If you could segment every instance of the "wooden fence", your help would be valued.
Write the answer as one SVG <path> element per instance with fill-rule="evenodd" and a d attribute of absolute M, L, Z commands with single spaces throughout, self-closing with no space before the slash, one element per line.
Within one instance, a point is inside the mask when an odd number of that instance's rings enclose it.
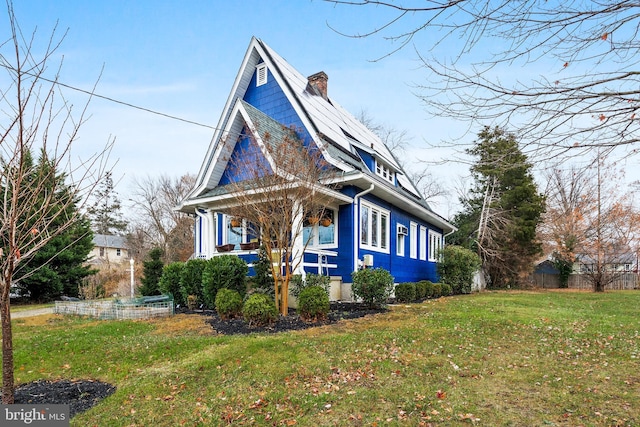
<path fill-rule="evenodd" d="M 613 282 L 609 284 L 604 288 L 607 290 L 617 290 L 640 289 L 640 276 L 634 273 L 623 273 L 614 278 Z M 560 281 L 558 275 L 543 273 L 537 273 L 532 275 L 532 279 L 535 287 L 547 289 L 560 288 Z M 569 277 L 568 288 L 573 289 L 583 289 L 590 290 L 594 287 L 586 274 L 573 274 Z"/>

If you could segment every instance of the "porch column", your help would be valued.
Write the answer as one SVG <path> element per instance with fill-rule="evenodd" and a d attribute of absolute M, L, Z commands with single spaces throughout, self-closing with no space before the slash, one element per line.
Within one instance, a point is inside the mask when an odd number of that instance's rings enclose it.
<path fill-rule="evenodd" d="M 210 210 L 207 210 L 206 217 L 207 215 L 208 231 L 206 238 L 208 243 L 207 246 L 207 251 L 206 255 L 207 259 L 213 256 L 214 250 L 217 243 L 216 238 L 217 229 L 214 212 Z"/>
<path fill-rule="evenodd" d="M 302 207 L 299 202 L 295 202 L 293 206 L 292 234 L 293 239 L 292 246 L 292 265 L 295 267 L 293 271 L 294 274 L 301 274 L 304 280 L 305 274 L 303 264 L 304 249 L 303 234 L 303 227 L 304 213 Z"/>

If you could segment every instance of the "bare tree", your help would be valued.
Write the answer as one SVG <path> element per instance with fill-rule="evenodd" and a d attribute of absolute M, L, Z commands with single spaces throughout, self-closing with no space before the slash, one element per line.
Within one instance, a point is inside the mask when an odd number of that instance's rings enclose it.
<path fill-rule="evenodd" d="M 2 192 L 2 204 L 0 223 L 0 310 L 2 329 L 2 403 L 9 404 L 14 402 L 14 374 L 13 347 L 9 293 L 14 275 L 30 258 L 53 238 L 75 224 L 82 208 L 86 206 L 87 197 L 105 173 L 108 148 L 80 163 L 72 162 L 71 148 L 85 119 L 87 104 L 76 116 L 72 115 L 72 107 L 58 90 L 57 79 L 60 67 L 54 70 L 55 78 L 47 78 L 48 67 L 64 36 L 57 38 L 54 30 L 43 48 L 36 43 L 36 33 L 25 35 L 19 27 L 11 2 L 7 2 L 9 37 L 0 47 L 0 67 L 7 73 L 9 85 L 0 89 L 0 109 L 4 117 L 0 126 L 0 156 L 2 163 L 0 174 L 0 188 Z M 46 153 L 48 167 L 39 169 L 36 175 L 28 165 L 31 152 Z M 68 197 L 61 198 L 56 175 L 64 172 L 67 178 Z M 66 209 L 75 202 L 77 209 Z"/>
<path fill-rule="evenodd" d="M 525 153 L 546 159 L 582 154 L 596 147 L 620 147 L 629 155 L 637 153 L 640 135 L 637 127 L 640 91 L 638 63 L 640 43 L 636 32 L 640 22 L 640 3 L 627 1 L 603 2 L 564 1 L 558 2 L 501 0 L 497 1 L 445 1 L 429 0 L 398 2 L 379 0 L 324 0 L 334 4 L 375 8 L 383 23 L 362 31 L 351 28 L 342 33 L 351 37 L 381 37 L 392 43 L 387 56 L 407 47 L 414 47 L 428 73 L 428 83 L 422 85 L 421 99 L 433 114 L 468 121 L 471 125 L 488 123 L 519 128 L 518 138 L 526 144 Z"/>
<path fill-rule="evenodd" d="M 410 144 L 411 138 L 407 130 L 399 130 L 393 127 L 378 123 L 372 118 L 366 110 L 362 110 L 358 116 L 358 120 L 379 137 L 405 171 L 425 200 L 430 201 L 446 195 L 447 191 L 443 183 L 434 176 L 429 169 L 429 163 L 421 161 L 422 169 L 418 166 L 408 165 L 406 161 L 408 148 Z"/>
<path fill-rule="evenodd" d="M 259 142 L 253 135 L 241 135 L 244 147 L 229 162 L 229 169 L 235 178 L 228 186 L 229 193 L 233 196 L 233 201 L 224 212 L 243 220 L 248 234 L 259 237 L 267 253 L 272 255 L 272 271 L 277 307 L 284 316 L 288 315 L 288 293 L 290 280 L 293 274 L 301 271 L 304 251 L 310 240 L 304 241 L 303 232 L 305 225 L 312 225 L 326 217 L 326 206 L 330 199 L 328 195 L 331 191 L 323 184 L 330 182 L 334 174 L 329 164 L 323 159 L 319 150 L 312 146 L 306 147 L 293 130 L 283 127 L 275 134 L 264 132 Z"/>
<path fill-rule="evenodd" d="M 193 228 L 194 220 L 186 214 L 175 210 L 194 185 L 195 176 L 187 174 L 175 179 L 165 175 L 134 180 L 134 187 L 132 195 L 136 214 L 133 220 L 134 224 L 129 234 L 129 242 L 139 257 L 144 257 L 146 251 L 155 246 L 162 250 L 166 262 L 181 261 L 187 260 L 193 251 Z"/>
<path fill-rule="evenodd" d="M 639 214 L 634 206 L 631 192 L 625 191 L 615 167 L 605 164 L 605 155 L 597 156 L 590 166 L 582 169 L 575 167 L 564 170 L 557 169 L 547 174 L 548 184 L 546 193 L 547 207 L 542 226 L 539 231 L 541 240 L 545 243 L 547 253 L 553 253 L 556 259 L 565 261 L 569 264 L 579 262 L 583 275 L 592 285 L 594 291 L 601 292 L 610 284 L 623 274 L 629 272 L 628 268 L 636 262 L 635 255 L 638 244 L 637 230 Z"/>

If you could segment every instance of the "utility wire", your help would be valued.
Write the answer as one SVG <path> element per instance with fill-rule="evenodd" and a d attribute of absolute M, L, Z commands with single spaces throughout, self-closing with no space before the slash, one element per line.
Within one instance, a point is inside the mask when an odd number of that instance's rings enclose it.
<path fill-rule="evenodd" d="M 146 108 L 122 101 L 87 90 L 83 89 L 60 82 L 56 80 L 52 80 L 42 76 L 36 76 L 29 73 L 25 73 L 50 83 L 60 86 L 98 98 L 139 110 L 175 120 L 214 130 L 216 130 L 216 127 L 204 124 L 190 120 Z M 1 66 L 12 71 L 17 71 L 16 69 L 4 63 L 0 63 Z"/>

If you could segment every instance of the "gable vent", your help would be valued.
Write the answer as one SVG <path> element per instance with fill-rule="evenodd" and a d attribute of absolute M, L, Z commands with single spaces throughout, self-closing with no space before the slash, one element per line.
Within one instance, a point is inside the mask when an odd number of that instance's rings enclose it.
<path fill-rule="evenodd" d="M 256 86 L 260 86 L 266 84 L 267 82 L 267 67 L 264 63 L 257 66 L 257 71 Z"/>

